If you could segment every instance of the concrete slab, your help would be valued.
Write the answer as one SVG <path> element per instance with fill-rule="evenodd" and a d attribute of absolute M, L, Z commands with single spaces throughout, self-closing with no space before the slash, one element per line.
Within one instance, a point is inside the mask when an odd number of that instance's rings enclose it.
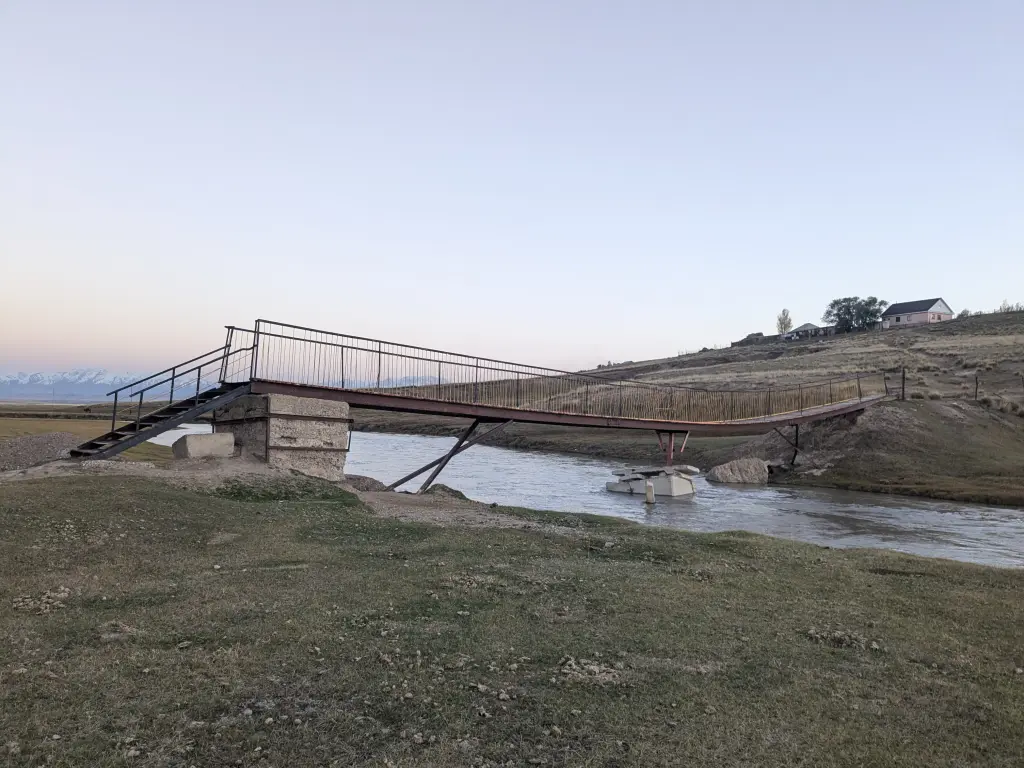
<path fill-rule="evenodd" d="M 234 435 L 230 433 L 214 433 L 212 434 L 201 434 L 185 435 L 173 443 L 172 450 L 174 457 L 179 459 L 194 458 L 226 458 L 234 455 L 235 447 Z"/>

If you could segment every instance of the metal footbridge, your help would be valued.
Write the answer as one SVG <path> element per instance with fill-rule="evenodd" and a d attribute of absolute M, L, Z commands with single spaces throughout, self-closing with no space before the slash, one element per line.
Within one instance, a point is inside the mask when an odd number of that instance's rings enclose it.
<path fill-rule="evenodd" d="M 480 423 L 520 423 L 649 430 L 667 438 L 667 457 L 671 464 L 676 436 L 703 435 L 754 435 L 863 410 L 888 395 L 883 373 L 866 373 L 790 386 L 755 389 L 706 389 L 584 372 L 568 372 L 330 332 L 261 319 L 250 329 L 228 326 L 225 345 L 113 391 L 111 431 L 72 450 L 72 457 L 107 458 L 247 394 L 279 394 L 344 401 L 352 407 L 469 418 L 474 421 L 452 452 L 465 449 L 470 432 Z"/>

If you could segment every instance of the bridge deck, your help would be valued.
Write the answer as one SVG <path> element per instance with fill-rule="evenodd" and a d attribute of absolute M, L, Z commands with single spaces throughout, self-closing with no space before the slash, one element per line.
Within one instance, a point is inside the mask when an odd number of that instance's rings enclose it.
<path fill-rule="evenodd" d="M 551 412 L 490 405 L 443 401 L 370 391 L 301 385 L 284 382 L 258 380 L 251 383 L 253 394 L 276 394 L 344 401 L 352 407 L 474 419 L 497 422 L 513 420 L 522 423 L 604 428 L 649 430 L 665 432 L 688 432 L 695 436 L 756 435 L 771 431 L 776 427 L 806 423 L 860 411 L 884 399 L 883 394 L 760 417 L 728 421 L 712 422 L 611 417 L 607 416 Z"/>

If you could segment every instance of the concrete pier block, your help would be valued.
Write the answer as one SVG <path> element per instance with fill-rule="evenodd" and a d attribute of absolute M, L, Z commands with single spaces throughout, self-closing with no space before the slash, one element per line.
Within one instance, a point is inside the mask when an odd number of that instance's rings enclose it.
<path fill-rule="evenodd" d="M 182 436 L 172 444 L 172 453 L 176 459 L 201 458 L 226 458 L 234 455 L 235 443 L 233 435 L 227 434 L 194 434 Z"/>
<path fill-rule="evenodd" d="M 345 459 L 348 450 L 350 422 L 348 404 L 338 401 L 270 394 L 266 395 L 250 395 L 214 412 L 214 433 L 231 433 L 243 454 L 264 460 L 271 466 L 334 481 L 343 480 Z"/>

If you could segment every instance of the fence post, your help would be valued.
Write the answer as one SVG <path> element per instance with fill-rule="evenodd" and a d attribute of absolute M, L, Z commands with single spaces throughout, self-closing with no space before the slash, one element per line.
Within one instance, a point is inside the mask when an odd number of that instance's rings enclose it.
<path fill-rule="evenodd" d="M 829 403 L 831 404 L 833 401 L 833 389 L 832 380 L 830 377 L 829 382 Z"/>
<path fill-rule="evenodd" d="M 798 383 L 798 399 L 799 411 L 802 412 L 803 410 L 802 389 L 802 385 Z"/>
<path fill-rule="evenodd" d="M 251 364 L 250 379 L 255 380 L 257 372 L 260 330 L 260 320 L 257 320 L 255 324 Z"/>
<path fill-rule="evenodd" d="M 978 400 L 979 390 L 979 378 L 977 374 L 975 376 L 975 394 L 974 398 L 976 402 Z"/>
<path fill-rule="evenodd" d="M 227 334 L 224 352 L 224 356 L 222 360 L 220 376 L 220 383 L 224 383 L 227 376 L 227 371 L 228 361 L 230 357 L 233 338 L 233 327 L 227 327 Z M 172 389 L 173 387 L 173 379 L 174 373 L 172 370 Z M 173 402 L 173 397 L 170 397 L 170 401 Z"/>
<path fill-rule="evenodd" d="M 858 400 L 862 402 L 862 394 L 861 379 L 859 373 L 857 376 L 858 399 Z"/>
<path fill-rule="evenodd" d="M 906 400 L 906 369 L 907 368 L 903 367 L 901 377 L 901 400 Z"/>
<path fill-rule="evenodd" d="M 479 359 L 476 359 L 475 368 L 474 388 L 473 393 L 473 402 L 476 403 L 478 402 L 479 387 Z"/>

